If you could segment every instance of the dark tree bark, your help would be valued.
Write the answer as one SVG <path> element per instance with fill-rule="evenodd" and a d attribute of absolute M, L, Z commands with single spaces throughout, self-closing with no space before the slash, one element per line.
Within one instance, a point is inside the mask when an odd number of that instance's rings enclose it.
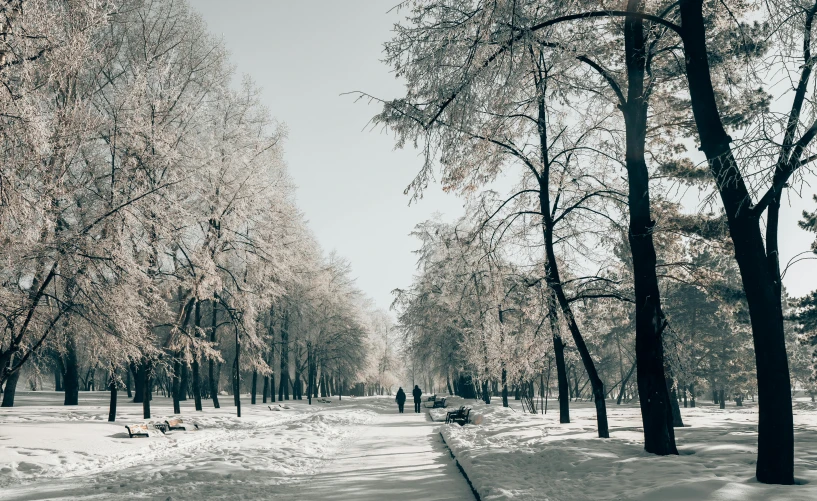
<path fill-rule="evenodd" d="M 263 388 L 262 390 L 263 394 L 262 399 L 262 403 L 267 403 L 267 397 L 269 392 L 269 388 L 270 378 L 268 375 L 263 377 Z"/>
<path fill-rule="evenodd" d="M 18 369 L 11 374 L 6 381 L 3 391 L 3 397 L 1 407 L 13 407 L 16 392 L 16 388 L 18 383 L 21 371 Z M 12 358 L 12 364 L 17 362 L 13 362 L 14 358 Z"/>
<path fill-rule="evenodd" d="M 181 386 L 181 366 L 178 352 L 174 356 L 172 380 L 172 392 L 173 409 L 174 414 L 180 414 L 180 394 L 183 390 Z"/>
<path fill-rule="evenodd" d="M 113 371 L 110 376 L 109 384 L 110 396 L 109 411 L 108 422 L 115 422 L 116 418 L 117 402 L 117 388 L 115 374 Z"/>
<path fill-rule="evenodd" d="M 721 409 L 725 409 L 725 394 L 724 396 L 725 391 L 722 387 L 719 392 L 719 408 Z"/>
<path fill-rule="evenodd" d="M 58 392 L 63 391 L 62 381 L 61 374 L 61 364 L 55 364 L 53 369 L 55 380 L 55 391 Z"/>
<path fill-rule="evenodd" d="M 211 359 L 208 362 L 209 388 L 214 407 L 216 409 L 220 408 L 218 394 L 220 370 L 217 371 L 215 367 L 215 360 Z M 217 342 L 217 334 L 218 326 L 217 322 L 218 318 L 218 305 L 216 300 L 211 300 L 211 317 L 210 340 L 211 344 Z"/>
<path fill-rule="evenodd" d="M 502 391 L 501 395 L 502 399 L 503 407 L 509 407 L 508 398 L 507 374 L 507 371 L 504 367 L 502 370 Z"/>
<path fill-rule="evenodd" d="M 78 405 L 78 396 L 80 384 L 79 370 L 75 342 L 72 334 L 69 334 L 66 338 L 65 354 L 63 358 L 63 364 L 65 368 L 65 372 L 63 376 L 64 389 L 65 393 L 64 400 L 64 405 Z"/>
<path fill-rule="evenodd" d="M 198 353 L 194 351 L 192 359 L 192 374 L 193 394 L 195 409 L 197 411 L 202 411 L 202 398 L 200 369 Z M 200 338 L 201 314 L 201 303 L 197 300 L 195 304 L 194 321 L 194 334 L 195 338 Z"/>
<path fill-rule="evenodd" d="M 239 331 L 237 325 L 235 325 L 235 354 L 233 376 L 233 383 L 235 402 L 237 417 L 241 417 L 240 383 L 240 355 L 241 347 Z"/>
<path fill-rule="evenodd" d="M 127 395 L 128 398 L 132 398 L 133 396 L 131 388 L 131 372 L 130 367 L 126 367 L 125 371 L 126 373 L 126 381 L 125 379 Z"/>
<path fill-rule="evenodd" d="M 564 349 L 565 345 L 560 336 L 554 334 L 553 338 L 555 359 L 556 359 L 558 387 L 559 393 L 558 397 L 560 409 L 560 423 L 570 423 L 568 395 L 569 393 L 566 369 L 564 358 Z M 515 397 L 518 401 L 519 388 L 517 384 Z"/>
<path fill-rule="evenodd" d="M 731 139 L 726 132 L 717 107 L 710 71 L 702 0 L 683 0 L 679 3 L 681 16 L 686 70 L 693 114 L 698 131 L 702 150 L 706 156 L 724 206 L 750 313 L 756 362 L 759 406 L 757 478 L 759 482 L 790 485 L 794 483 L 794 441 L 791 387 L 783 324 L 780 271 L 777 248 L 777 224 L 780 196 L 793 166 L 790 159 L 802 153 L 794 147 L 793 136 L 786 135 L 780 159 L 787 158 L 788 164 L 779 166 L 774 174 L 767 215 L 765 247 L 760 221 L 761 211 L 748 205 L 752 199 L 730 147 Z M 810 54 L 811 26 L 814 14 L 813 9 L 807 13 L 804 48 L 805 63 L 790 117 L 795 124 L 799 116 L 798 98 L 802 100 L 814 62 Z M 793 135 L 797 126 L 791 126 L 787 128 Z"/>
<path fill-rule="evenodd" d="M 144 371 L 144 367 L 142 363 L 138 363 L 132 362 L 130 365 L 130 370 L 134 378 L 134 388 L 133 403 L 142 403 L 145 394 L 144 387 L 145 378 Z"/>
<path fill-rule="evenodd" d="M 253 371 L 251 386 L 251 405 L 255 405 L 256 404 L 257 382 L 258 375 L 256 370 Z"/>
<path fill-rule="evenodd" d="M 635 16 L 628 16 L 624 22 L 625 58 L 628 79 L 627 100 L 621 107 L 625 122 L 626 144 L 626 155 L 625 162 L 628 176 L 629 240 L 632 255 L 636 312 L 636 338 L 637 382 L 645 441 L 645 451 L 661 455 L 677 454 L 674 434 L 671 404 L 664 373 L 664 357 L 662 335 L 666 322 L 661 306 L 656 267 L 657 260 L 653 239 L 653 232 L 655 224 L 651 217 L 649 186 L 649 174 L 645 158 L 649 89 L 644 84 L 646 73 L 646 48 L 643 21 Z M 627 11 L 632 12 L 641 12 L 642 0 L 629 0 Z"/>
<path fill-rule="evenodd" d="M 276 384 L 275 379 L 275 373 L 273 372 L 270 376 L 270 391 L 269 395 L 270 399 L 270 402 L 276 402 L 275 393 Z"/>
<path fill-rule="evenodd" d="M 187 401 L 187 394 L 189 386 L 188 368 L 186 363 L 182 362 L 180 366 L 180 373 L 179 386 L 180 384 L 179 399 L 181 401 Z"/>
<path fill-rule="evenodd" d="M 667 384 L 670 389 L 671 399 L 671 403 L 673 422 L 673 427 L 684 427 L 683 421 L 678 402 L 678 397 L 675 389 L 673 380 L 671 376 L 667 376 Z"/>
<path fill-rule="evenodd" d="M 290 400 L 289 391 L 290 380 L 289 357 L 289 334 L 288 329 L 289 325 L 289 312 L 285 310 L 282 318 L 281 329 L 281 343 L 280 366 L 280 385 L 278 395 L 278 401 Z M 293 398 L 296 396 L 293 393 Z"/>
<path fill-rule="evenodd" d="M 150 403 L 152 396 L 153 374 L 153 368 L 151 363 L 147 361 L 143 361 L 140 365 L 140 373 L 143 380 L 142 388 L 143 392 L 142 398 L 143 410 L 143 419 L 151 419 L 151 414 Z"/>
<path fill-rule="evenodd" d="M 308 404 L 311 405 L 312 403 L 313 377 L 312 362 L 312 347 L 311 342 L 307 342 L 307 394 Z M 296 375 L 296 380 L 298 377 Z"/>

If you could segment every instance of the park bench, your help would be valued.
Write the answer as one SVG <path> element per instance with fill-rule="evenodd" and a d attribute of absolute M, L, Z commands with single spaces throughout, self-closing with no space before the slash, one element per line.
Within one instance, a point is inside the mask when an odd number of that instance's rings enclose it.
<path fill-rule="evenodd" d="M 470 422 L 469 418 L 471 409 L 463 406 L 456 411 L 452 411 L 448 413 L 446 419 L 446 423 L 456 423 L 462 426 Z"/>
<path fill-rule="evenodd" d="M 316 401 L 320 403 L 331 404 L 331 400 L 330 400 L 326 398 L 320 398 Z"/>
<path fill-rule="evenodd" d="M 163 423 L 167 426 L 167 431 L 175 430 L 179 430 L 190 431 L 199 429 L 198 425 L 194 423 L 192 424 L 185 424 L 181 418 L 173 418 L 168 420 Z"/>
<path fill-rule="evenodd" d="M 465 406 L 461 406 L 459 409 L 452 411 L 447 412 L 445 423 L 449 423 L 451 420 L 452 416 L 460 415 L 460 414 L 464 413 L 465 410 Z"/>
<path fill-rule="evenodd" d="M 438 399 L 436 394 L 427 398 L 424 404 L 424 407 L 429 408 L 444 408 L 446 399 L 445 397 Z"/>
<path fill-rule="evenodd" d="M 153 424 L 143 423 L 137 423 L 139 424 L 125 425 L 129 435 L 129 438 L 133 438 L 135 436 L 142 436 L 149 437 L 155 435 L 155 431 L 159 431 L 165 433 L 163 429 Z"/>

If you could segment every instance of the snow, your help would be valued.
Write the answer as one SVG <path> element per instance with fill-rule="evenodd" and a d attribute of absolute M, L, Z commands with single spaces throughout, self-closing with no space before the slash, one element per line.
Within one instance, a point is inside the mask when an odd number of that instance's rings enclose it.
<path fill-rule="evenodd" d="M 214 409 L 206 400 L 203 412 L 195 413 L 192 401 L 182 403 L 182 418 L 200 425 L 199 431 L 176 431 L 150 438 L 129 438 L 123 425 L 141 422 L 141 406 L 120 397 L 116 424 L 107 422 L 107 393 L 80 392 L 80 406 L 63 407 L 61 392 L 18 392 L 14 409 L 0 408 L 0 486 L 4 500 L 62 499 L 159 499 L 163 500 L 254 499 L 273 497 L 277 499 L 474 499 L 437 433 L 437 426 L 423 414 L 398 414 L 390 398 L 347 398 L 327 404 L 306 405 L 306 401 L 288 401 L 274 413 L 264 404 L 250 405 L 248 399 L 242 401 L 242 419 L 235 416 L 231 398 L 222 399 L 222 409 Z M 156 422 L 172 409 L 172 401 L 156 396 L 150 405 Z"/>
<path fill-rule="evenodd" d="M 391 397 L 346 398 L 309 406 L 303 401 L 288 401 L 273 412 L 264 404 L 251 405 L 246 397 L 242 402 L 242 418 L 235 417 L 231 398 L 223 398 L 221 410 L 204 401 L 204 412 L 194 412 L 192 401 L 182 403 L 182 418 L 200 425 L 199 431 L 175 431 L 149 438 L 128 438 L 124 425 L 141 422 L 141 406 L 120 398 L 117 423 L 107 423 L 107 393 L 80 392 L 80 406 L 62 407 L 62 394 L 51 392 L 18 392 L 16 408 L 0 409 L 0 491 L 4 500 L 72 499 L 126 500 L 131 499 L 183 500 L 224 499 L 341 500 L 471 500 L 474 495 L 449 454 L 449 447 L 483 500 L 546 500 L 550 501 L 625 500 L 801 501 L 817 499 L 817 408 L 806 399 L 798 398 L 795 405 L 796 471 L 799 486 L 768 486 L 754 480 L 757 408 L 751 401 L 741 408 L 730 404 L 724 411 L 702 402 L 696 409 L 681 409 L 687 427 L 675 430 L 681 456 L 659 457 L 643 452 L 638 406 L 608 404 L 611 439 L 596 439 L 594 407 L 588 403 L 571 403 L 572 423 L 561 425 L 553 401 L 547 415 L 523 413 L 518 402 L 505 409 L 497 399 L 490 405 L 451 397 L 448 408 L 398 414 Z M 472 417 L 482 416 L 482 425 L 442 425 L 445 413 L 462 405 L 472 406 Z M 151 404 L 155 421 L 168 416 L 173 403 L 157 396 Z"/>
<path fill-rule="evenodd" d="M 749 401 L 741 408 L 731 404 L 725 411 L 709 405 L 681 409 L 686 427 L 675 430 L 680 456 L 661 457 L 644 453 L 638 405 L 608 405 L 611 439 L 598 439 L 595 430 L 595 409 L 591 403 L 571 403 L 571 424 L 558 424 L 558 411 L 552 401 L 547 415 L 523 413 L 518 402 L 512 402 L 512 408 L 503 408 L 497 399 L 490 405 L 452 398 L 449 410 L 467 404 L 484 417 L 482 425 L 442 425 L 442 435 L 483 500 L 513 499 L 558 501 L 607 500 L 733 500 L 748 501 L 773 500 L 817 500 L 817 410 L 803 398 L 798 400 L 795 413 L 795 473 L 799 486 L 773 486 L 758 483 L 755 479 L 757 407 Z M 435 420 L 445 420 L 445 410 L 434 410 L 431 414 Z"/>

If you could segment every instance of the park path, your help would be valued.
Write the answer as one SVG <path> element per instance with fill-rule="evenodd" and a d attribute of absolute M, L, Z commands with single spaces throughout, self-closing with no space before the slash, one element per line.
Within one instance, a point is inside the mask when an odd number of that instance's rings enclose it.
<path fill-rule="evenodd" d="M 313 477 L 300 485 L 299 492 L 303 499 L 396 501 L 401 500 L 473 500 L 474 496 L 467 482 L 458 469 L 437 431 L 440 423 L 432 423 L 425 412 L 419 413 L 407 412 L 403 414 L 393 413 L 378 413 L 369 425 L 361 426 L 356 435 L 346 448 Z"/>
<path fill-rule="evenodd" d="M 207 409 L 200 415 L 184 410 L 203 426 L 198 432 L 176 432 L 151 438 L 129 439 L 122 429 L 122 422 L 139 422 L 142 406 L 122 401 L 120 422 L 106 423 L 103 404 L 90 398 L 107 395 L 84 395 L 87 401 L 69 409 L 59 405 L 56 392 L 40 393 L 21 397 L 23 405 L 0 414 L 0 498 L 11 501 L 68 500 L 113 500 L 202 501 L 213 499 L 246 500 L 273 499 L 282 501 L 357 500 L 395 501 L 406 500 L 474 500 L 474 496 L 439 435 L 439 423 L 431 422 L 426 412 L 398 414 L 395 403 L 388 397 L 347 398 L 309 406 L 306 401 L 287 401 L 272 413 L 267 405 L 246 406 L 244 418 L 234 418 L 230 409 Z M 157 396 L 154 400 L 157 409 L 171 409 L 171 401 Z"/>

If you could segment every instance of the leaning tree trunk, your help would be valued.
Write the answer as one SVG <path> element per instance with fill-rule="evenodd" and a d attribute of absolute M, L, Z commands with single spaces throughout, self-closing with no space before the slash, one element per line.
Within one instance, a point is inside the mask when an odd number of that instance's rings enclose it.
<path fill-rule="evenodd" d="M 645 89 L 646 46 L 642 19 L 628 16 L 624 22 L 625 58 L 628 79 L 627 102 L 620 107 L 624 116 L 626 136 L 626 166 L 628 178 L 629 232 L 629 242 L 632 254 L 636 317 L 636 340 L 637 382 L 644 434 L 646 451 L 661 455 L 678 454 L 675 442 L 671 405 L 664 373 L 664 357 L 662 335 L 666 322 L 661 307 L 656 267 L 657 261 L 653 238 L 654 222 L 651 217 L 649 186 L 649 174 L 646 163 L 645 154 L 649 89 Z M 628 11 L 640 12 L 642 7 L 641 0 L 628 0 Z"/>
<path fill-rule="evenodd" d="M 794 484 L 794 441 L 791 387 L 784 331 L 778 255 L 776 248 L 779 193 L 768 209 L 766 245 L 771 252 L 767 254 L 760 225 L 760 215 L 750 210 L 751 195 L 738 169 L 730 144 L 731 139 L 725 131 L 718 109 L 710 72 L 702 0 L 683 0 L 679 3 L 684 35 L 685 62 L 692 109 L 700 140 L 702 150 L 706 156 L 724 206 L 748 305 L 752 328 L 759 402 L 757 478 L 761 483 Z M 807 24 L 806 41 L 811 39 L 810 24 Z M 806 64 L 813 64 L 809 56 Z"/>
<path fill-rule="evenodd" d="M 3 397 L 1 407 L 13 407 L 16 392 L 16 388 L 20 377 L 21 370 L 19 368 L 8 377 L 3 393 Z M 14 363 L 14 357 L 10 360 Z"/>

